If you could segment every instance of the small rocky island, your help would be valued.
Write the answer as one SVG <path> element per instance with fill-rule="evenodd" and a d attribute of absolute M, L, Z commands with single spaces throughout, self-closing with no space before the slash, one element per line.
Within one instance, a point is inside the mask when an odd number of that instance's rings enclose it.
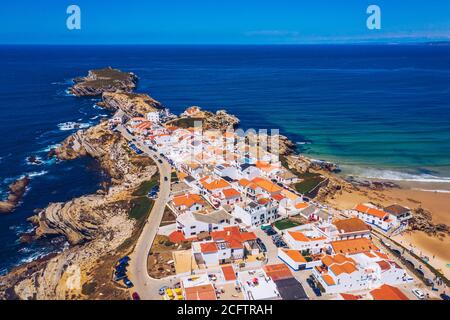
<path fill-rule="evenodd" d="M 128 73 L 109 67 L 103 69 L 91 70 L 86 77 L 81 77 L 73 79 L 74 85 L 69 90 L 69 92 L 77 96 L 98 96 L 105 92 L 115 92 L 117 91 L 130 92 L 136 88 L 137 76 L 131 72 Z"/>
<path fill-rule="evenodd" d="M 26 189 L 31 179 L 27 176 L 20 178 L 14 182 L 9 185 L 9 191 L 7 199 L 3 201 L 0 201 L 0 213 L 10 213 L 16 208 L 26 191 Z"/>

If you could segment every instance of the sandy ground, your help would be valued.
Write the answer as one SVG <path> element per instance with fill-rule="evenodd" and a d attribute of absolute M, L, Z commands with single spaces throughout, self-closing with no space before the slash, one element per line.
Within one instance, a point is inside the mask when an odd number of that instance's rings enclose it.
<path fill-rule="evenodd" d="M 380 206 L 385 206 L 396 203 L 413 209 L 421 207 L 431 212 L 433 216 L 432 223 L 442 223 L 450 225 L 450 193 L 440 192 L 432 192 L 404 188 L 400 189 L 391 189 L 383 191 L 363 190 L 356 192 L 345 191 L 331 199 L 327 202 L 339 210 L 353 208 L 356 204 L 370 201 Z M 450 261 L 450 235 L 443 238 L 434 237 L 430 236 L 423 232 L 417 231 L 404 233 L 393 238 L 404 245 L 408 248 L 412 248 L 416 254 L 428 257 L 430 264 L 436 268 L 441 270 L 446 277 L 450 279 L 450 268 L 446 266 Z"/>

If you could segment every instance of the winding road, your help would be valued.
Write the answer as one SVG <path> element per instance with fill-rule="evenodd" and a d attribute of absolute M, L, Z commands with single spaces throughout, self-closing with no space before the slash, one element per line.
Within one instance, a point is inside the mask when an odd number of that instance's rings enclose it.
<path fill-rule="evenodd" d="M 130 256 L 129 268 L 128 269 L 129 276 L 134 285 L 133 291 L 137 292 L 142 300 L 150 300 L 161 299 L 158 293 L 158 287 L 168 284 L 166 280 L 160 280 L 152 278 L 148 275 L 147 261 L 150 250 L 157 233 L 165 208 L 170 196 L 171 174 L 171 167 L 168 161 L 152 150 L 147 145 L 136 139 L 120 124 L 116 129 L 126 140 L 131 141 L 142 151 L 153 159 L 157 166 L 160 176 L 160 188 L 159 193 L 141 233 L 138 239 L 133 251 Z"/>

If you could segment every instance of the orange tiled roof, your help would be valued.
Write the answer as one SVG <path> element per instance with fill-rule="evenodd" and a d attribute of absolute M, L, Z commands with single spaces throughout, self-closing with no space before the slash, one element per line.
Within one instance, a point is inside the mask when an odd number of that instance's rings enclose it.
<path fill-rule="evenodd" d="M 235 226 L 226 227 L 221 231 L 215 231 L 211 232 L 211 236 L 214 241 L 222 240 L 229 243 L 230 247 L 235 248 L 242 248 L 244 242 L 252 240 L 256 240 L 256 235 L 252 232 L 240 232 L 239 227 Z"/>
<path fill-rule="evenodd" d="M 174 196 L 173 202 L 176 207 L 183 206 L 190 208 L 192 205 L 197 204 L 205 205 L 205 202 L 201 196 L 197 194 L 185 194 L 187 195 L 182 195 L 175 197 Z"/>
<path fill-rule="evenodd" d="M 221 267 L 224 277 L 226 281 L 232 281 L 236 280 L 236 275 L 234 270 L 232 266 L 230 265 L 226 265 Z"/>
<path fill-rule="evenodd" d="M 211 191 L 213 190 L 225 188 L 230 186 L 230 184 L 223 179 L 222 178 L 216 179 L 214 179 L 208 176 L 206 176 L 200 180 L 200 182 L 206 189 Z"/>
<path fill-rule="evenodd" d="M 186 300 L 217 300 L 215 290 L 211 283 L 206 285 L 203 285 L 186 288 L 185 287 L 185 292 Z"/>
<path fill-rule="evenodd" d="M 351 294 L 340 293 L 342 294 L 340 294 L 344 300 L 359 300 L 359 297 L 355 295 Z"/>
<path fill-rule="evenodd" d="M 293 276 L 289 268 L 283 263 L 279 263 L 281 264 L 277 264 L 267 265 L 263 267 L 265 273 L 275 281 L 290 278 L 294 277 Z"/>
<path fill-rule="evenodd" d="M 258 177 L 257 177 L 253 179 L 252 182 L 261 188 L 270 193 L 278 193 L 282 191 L 283 189 L 274 183 L 265 179 Z"/>
<path fill-rule="evenodd" d="M 230 189 L 225 189 L 221 192 L 224 194 L 225 198 L 230 198 L 239 197 L 241 194 L 236 190 L 232 188 L 228 188 Z"/>
<path fill-rule="evenodd" d="M 338 220 L 332 223 L 335 225 L 339 232 L 347 233 L 352 232 L 368 231 L 370 230 L 369 226 L 360 219 L 358 218 L 351 218 L 347 219 L 344 219 Z"/>
<path fill-rule="evenodd" d="M 364 238 L 356 238 L 358 239 L 343 240 L 337 241 L 333 241 L 330 243 L 335 253 L 359 253 L 373 251 L 377 251 L 378 249 L 373 243 L 370 239 Z"/>
<path fill-rule="evenodd" d="M 288 233 L 294 240 L 302 242 L 309 242 L 310 240 L 309 238 L 305 236 L 302 232 L 296 231 L 288 231 Z"/>
<path fill-rule="evenodd" d="M 407 296 L 399 289 L 395 287 L 385 284 L 384 284 L 378 288 L 371 291 L 370 290 L 370 294 L 373 296 L 374 300 L 409 300 Z"/>
<path fill-rule="evenodd" d="M 327 284 L 330 285 L 335 285 L 335 283 L 333 279 L 330 275 L 326 274 L 322 275 L 322 277 Z"/>
<path fill-rule="evenodd" d="M 381 219 L 385 217 L 385 216 L 389 214 L 381 210 L 375 208 L 369 207 L 363 204 L 358 204 L 355 208 L 355 210 L 363 213 L 377 217 Z"/>
<path fill-rule="evenodd" d="M 200 243 L 200 248 L 202 253 L 214 253 L 218 251 L 217 246 L 215 242 L 208 242 L 204 243 Z"/>
<path fill-rule="evenodd" d="M 298 262 L 303 263 L 307 262 L 303 255 L 302 255 L 300 251 L 296 250 L 283 250 L 284 253 L 295 262 Z"/>
<path fill-rule="evenodd" d="M 301 209 L 303 209 L 309 206 L 309 204 L 305 202 L 300 202 L 296 204 L 295 207 L 296 208 L 300 210 Z"/>
<path fill-rule="evenodd" d="M 245 187 L 251 183 L 250 181 L 244 178 L 242 180 L 241 178 L 238 182 L 241 186 Z"/>

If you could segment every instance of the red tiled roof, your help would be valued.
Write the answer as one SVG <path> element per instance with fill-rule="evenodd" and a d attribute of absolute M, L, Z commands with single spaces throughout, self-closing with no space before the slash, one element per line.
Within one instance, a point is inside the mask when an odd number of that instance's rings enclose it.
<path fill-rule="evenodd" d="M 399 289 L 395 287 L 385 284 L 384 284 L 378 288 L 371 291 L 370 290 L 370 294 L 373 296 L 374 300 L 409 300 L 407 296 Z"/>
<path fill-rule="evenodd" d="M 279 263 L 281 264 L 277 264 L 267 265 L 263 267 L 263 268 L 267 275 L 273 279 L 275 281 L 290 278 L 294 277 L 293 276 L 289 268 L 283 263 Z"/>
<path fill-rule="evenodd" d="M 228 266 L 222 266 L 222 271 L 224 275 L 225 280 L 228 281 L 232 281 L 236 280 L 236 275 L 234 270 L 232 266 L 230 265 L 226 265 Z"/>
<path fill-rule="evenodd" d="M 200 248 L 202 253 L 214 253 L 218 251 L 217 246 L 215 242 L 205 242 L 207 243 L 202 243 L 200 244 Z"/>
<path fill-rule="evenodd" d="M 211 283 L 206 285 L 203 285 L 186 288 L 185 291 L 186 300 L 217 300 L 217 299 L 214 288 Z"/>

